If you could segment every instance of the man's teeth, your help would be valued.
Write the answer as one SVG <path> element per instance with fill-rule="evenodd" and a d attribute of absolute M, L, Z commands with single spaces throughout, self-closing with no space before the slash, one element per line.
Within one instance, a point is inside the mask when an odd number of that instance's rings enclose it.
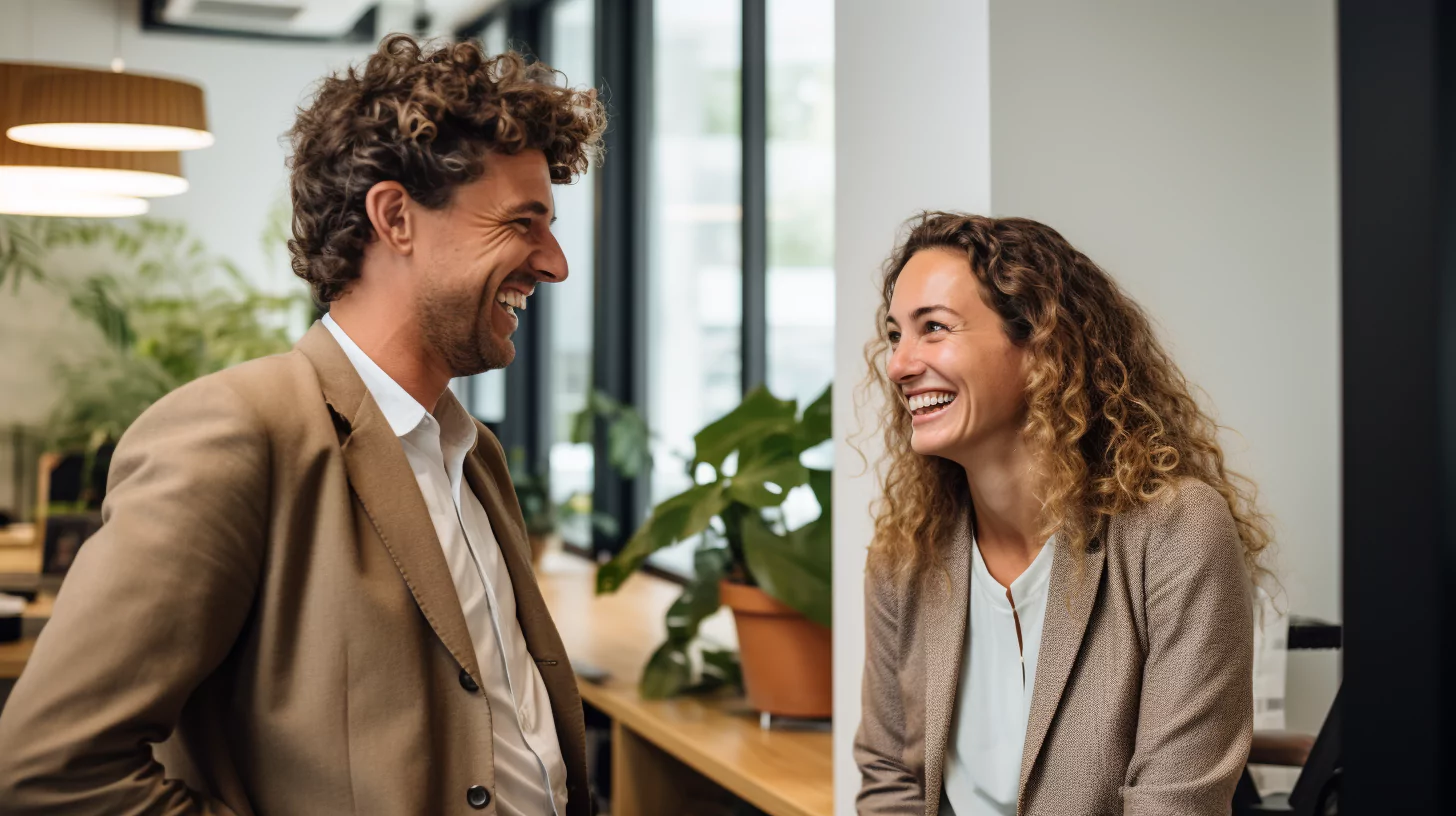
<path fill-rule="evenodd" d="M 497 293 L 497 302 L 503 304 L 508 312 L 513 312 L 514 309 L 526 310 L 527 306 L 527 295 L 518 291 L 508 291 L 502 290 Z"/>
<path fill-rule="evenodd" d="M 955 399 L 955 394 L 950 392 L 927 392 L 906 398 L 911 412 L 917 412 L 923 409 L 947 403 Z"/>

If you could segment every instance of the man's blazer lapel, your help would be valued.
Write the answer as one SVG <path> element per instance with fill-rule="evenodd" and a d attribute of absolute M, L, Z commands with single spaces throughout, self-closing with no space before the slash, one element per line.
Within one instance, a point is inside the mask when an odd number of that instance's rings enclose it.
<path fill-rule="evenodd" d="M 399 440 L 346 355 L 322 324 L 316 322 L 296 346 L 314 365 L 327 403 L 344 426 L 343 452 L 349 483 L 428 623 L 455 660 L 478 682 L 482 682 L 473 644 L 444 554 L 414 475 Z"/>

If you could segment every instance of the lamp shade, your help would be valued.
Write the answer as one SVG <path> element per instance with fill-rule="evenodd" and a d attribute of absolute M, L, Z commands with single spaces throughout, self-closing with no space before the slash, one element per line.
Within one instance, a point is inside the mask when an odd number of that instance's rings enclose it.
<path fill-rule="evenodd" d="M 174 151 L 206 148 L 215 142 L 207 128 L 203 91 L 196 85 L 172 79 L 135 74 L 92 70 L 70 69 L 47 71 L 33 75 L 25 82 L 18 109 L 5 134 L 15 141 L 35 145 L 71 149 L 137 151 Z"/>
<path fill-rule="evenodd" d="M 28 80 L 54 73 L 80 73 L 80 69 L 0 62 L 0 211 L 27 214 L 79 215 L 88 208 L 76 204 L 92 197 L 125 198 L 169 196 L 185 192 L 189 186 L 182 174 L 178 152 L 130 152 L 63 149 L 31 145 L 14 141 L 3 135 L 17 119 Z M 89 208 L 107 217 L 137 213 L 139 206 L 135 201 L 103 201 Z M 144 201 L 139 211 L 146 211 Z"/>

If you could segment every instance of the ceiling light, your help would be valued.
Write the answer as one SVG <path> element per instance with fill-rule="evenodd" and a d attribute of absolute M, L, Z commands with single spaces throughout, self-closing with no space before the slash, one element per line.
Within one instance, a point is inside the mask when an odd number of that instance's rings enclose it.
<path fill-rule="evenodd" d="M 109 218 L 129 217 L 145 214 L 150 207 L 145 199 L 115 196 L 46 194 L 36 195 L 15 191 L 0 185 L 0 213 L 14 215 Z"/>
<path fill-rule="evenodd" d="M 22 209 L 23 202 L 36 202 L 25 210 L 54 209 L 56 199 L 72 199 L 85 196 L 150 197 L 177 195 L 188 190 L 188 183 L 181 173 L 180 157 L 177 152 L 131 152 L 61 149 L 24 144 L 5 137 L 3 133 L 16 119 L 21 92 L 28 80 L 56 69 L 28 64 L 0 63 L 0 186 L 11 212 Z M 94 208 L 107 211 L 136 209 L 136 204 L 105 203 Z"/>
<path fill-rule="evenodd" d="M 44 195 L 49 192 L 69 194 L 127 196 L 151 198 L 178 195 L 186 192 L 189 187 L 187 180 L 179 175 L 108 167 L 104 168 L 45 165 L 10 165 L 0 160 L 0 189 Z"/>
<path fill-rule="evenodd" d="M 190 83 L 146 75 L 32 65 L 5 133 L 10 139 L 32 145 L 71 149 L 137 151 L 174 151 L 204 148 L 214 144 L 214 136 L 208 131 L 202 89 Z"/>

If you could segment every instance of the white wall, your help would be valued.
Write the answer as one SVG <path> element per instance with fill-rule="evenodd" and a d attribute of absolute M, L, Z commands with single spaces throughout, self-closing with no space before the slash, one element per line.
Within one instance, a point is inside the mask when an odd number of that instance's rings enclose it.
<path fill-rule="evenodd" d="M 833 527 L 835 546 L 834 583 L 835 813 L 851 814 L 859 779 L 849 749 L 859 720 L 861 667 L 864 659 L 863 572 L 871 522 L 867 507 L 876 495 L 875 483 L 845 439 L 860 431 L 854 405 L 855 390 L 864 376 L 863 347 L 873 335 L 879 268 L 893 247 L 900 223 L 920 209 L 987 210 L 991 201 L 988 104 L 987 0 L 903 0 L 897 3 L 840 1 L 835 14 L 836 92 L 836 290 L 834 427 L 835 459 Z M 876 403 L 862 411 L 867 428 L 874 430 Z M 879 446 L 867 443 L 864 451 L 874 458 Z"/>
<path fill-rule="evenodd" d="M 864 374 L 861 354 L 875 306 L 872 272 L 890 249 L 894 226 L 919 208 L 942 207 L 1036 218 L 1054 226 L 1113 274 L 1161 325 L 1172 352 L 1223 423 L 1240 431 L 1224 438 L 1233 466 L 1256 479 L 1276 520 L 1286 605 L 1299 613 L 1339 620 L 1338 252 L 1334 21 L 1331 0 L 1242 1 L 1213 4 L 1115 1 L 1095 4 L 1041 0 L 929 0 L 895 5 L 842 0 L 837 11 L 837 216 L 835 570 L 836 813 L 851 814 L 858 777 L 848 750 L 858 719 L 863 643 L 862 572 L 874 486 L 843 439 L 857 428 L 851 393 Z M 1296 653 L 1290 657 L 1289 727 L 1317 730 L 1338 683 L 1336 655 Z"/>

